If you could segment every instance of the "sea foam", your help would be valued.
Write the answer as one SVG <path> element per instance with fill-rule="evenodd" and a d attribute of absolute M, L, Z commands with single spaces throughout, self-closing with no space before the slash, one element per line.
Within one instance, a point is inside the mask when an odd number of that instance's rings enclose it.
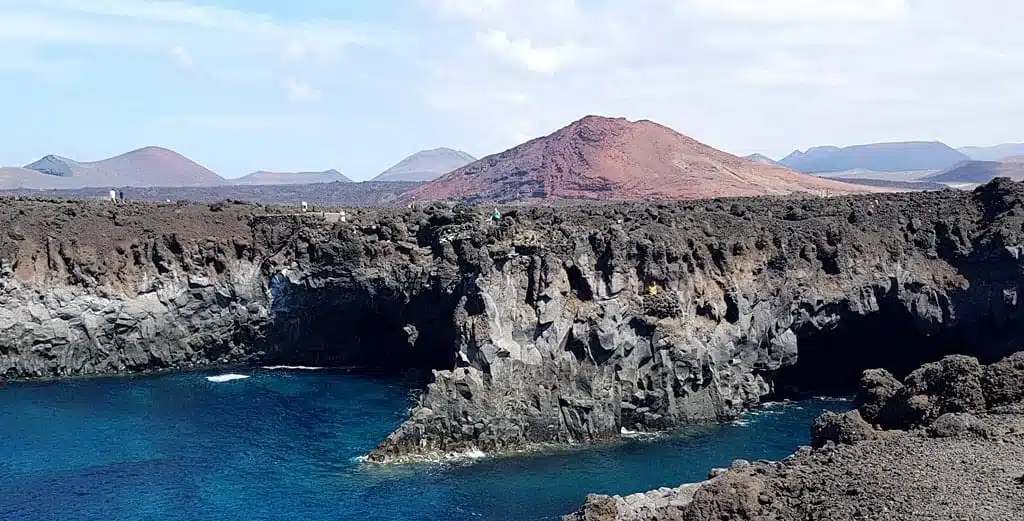
<path fill-rule="evenodd" d="M 221 375 L 210 376 L 206 380 L 217 383 L 221 383 L 230 381 L 250 378 L 250 375 L 232 374 L 225 374 Z"/>
<path fill-rule="evenodd" d="M 275 365 L 273 366 L 266 366 L 262 369 L 271 370 L 298 370 L 313 371 L 325 369 L 323 367 L 303 366 L 276 365 Z"/>

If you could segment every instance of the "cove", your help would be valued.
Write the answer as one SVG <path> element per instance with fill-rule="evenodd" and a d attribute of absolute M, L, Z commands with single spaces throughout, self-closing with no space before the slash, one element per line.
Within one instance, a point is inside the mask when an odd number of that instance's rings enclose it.
<path fill-rule="evenodd" d="M 844 401 L 815 399 L 768 406 L 750 413 L 734 424 L 692 427 L 651 440 L 632 439 L 610 446 L 579 448 L 557 453 L 419 465 L 367 465 L 358 460 L 407 417 L 413 385 L 403 379 L 339 371 L 288 371 L 244 370 L 245 379 L 207 379 L 224 373 L 186 373 L 154 377 L 114 378 L 11 384 L 0 387 L 0 519 L 27 521 L 119 521 L 157 519 L 172 521 L 260 520 L 483 520 L 506 521 L 554 520 L 580 506 L 588 492 L 626 494 L 705 479 L 710 468 L 728 466 L 733 459 L 780 459 L 808 442 L 808 425 L 823 411 L 849 408 Z"/>

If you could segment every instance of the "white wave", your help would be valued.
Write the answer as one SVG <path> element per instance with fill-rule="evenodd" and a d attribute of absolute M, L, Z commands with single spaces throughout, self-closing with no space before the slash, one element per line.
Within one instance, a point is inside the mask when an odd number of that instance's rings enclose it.
<path fill-rule="evenodd" d="M 219 383 L 237 380 L 250 378 L 250 375 L 232 374 L 224 374 L 222 375 L 210 376 L 205 379 L 212 382 Z"/>
<path fill-rule="evenodd" d="M 735 420 L 731 422 L 732 425 L 741 426 L 746 426 L 750 425 L 750 421 L 746 419 L 741 418 Z"/>
<path fill-rule="evenodd" d="M 660 434 L 655 432 L 651 432 L 635 431 L 627 429 L 624 427 L 620 427 L 620 433 L 621 437 L 626 438 L 656 438 L 660 436 Z"/>
<path fill-rule="evenodd" d="M 851 402 L 852 401 L 852 397 L 846 397 L 824 396 L 816 396 L 812 399 L 823 401 Z"/>
<path fill-rule="evenodd" d="M 447 458 L 450 459 L 481 459 L 487 457 L 486 453 L 479 449 L 474 447 L 462 452 L 457 453 L 449 454 Z"/>
<path fill-rule="evenodd" d="M 301 366 L 276 365 L 274 366 L 266 366 L 262 369 L 271 370 L 297 370 L 312 371 L 321 370 L 325 367 Z"/>
<path fill-rule="evenodd" d="M 355 463 L 363 463 L 367 461 L 368 461 L 368 455 L 360 455 L 362 456 L 358 456 L 351 458 L 351 461 Z"/>

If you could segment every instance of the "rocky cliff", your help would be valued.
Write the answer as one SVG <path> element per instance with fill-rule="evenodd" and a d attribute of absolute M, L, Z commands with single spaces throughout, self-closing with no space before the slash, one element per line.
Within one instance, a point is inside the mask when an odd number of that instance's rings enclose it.
<path fill-rule="evenodd" d="M 244 205 L 158 205 L 4 200 L 0 208 L 0 259 L 0 374 L 17 378 L 164 370 L 221 364 L 281 362 L 434 369 L 434 378 L 409 419 L 370 456 L 373 461 L 398 461 L 475 450 L 504 453 L 546 443 L 582 443 L 616 438 L 622 430 L 659 430 L 685 423 L 727 420 L 768 394 L 853 389 L 863 368 L 884 367 L 899 375 L 944 354 L 961 351 L 994 361 L 1020 332 L 1021 185 L 999 181 L 973 192 L 893 194 L 832 198 L 729 199 L 658 204 L 628 203 L 512 208 L 495 223 L 485 208 L 437 205 L 417 209 L 352 211 L 342 220 L 340 214 L 288 214 L 278 209 Z"/>
<path fill-rule="evenodd" d="M 968 519 L 1007 521 L 1019 519 L 1024 509 L 1024 366 L 1024 350 L 986 367 L 975 358 L 958 355 L 923 365 L 901 381 L 884 369 L 871 369 L 863 373 L 855 409 L 844 414 L 824 413 L 811 428 L 813 447 L 803 447 L 785 461 L 734 462 L 730 469 L 714 469 L 707 481 L 622 497 L 591 494 L 578 512 L 562 517 L 566 521 L 707 521 L 726 519 L 756 520 L 799 519 L 837 521 L 863 519 L 909 520 L 914 519 Z"/>

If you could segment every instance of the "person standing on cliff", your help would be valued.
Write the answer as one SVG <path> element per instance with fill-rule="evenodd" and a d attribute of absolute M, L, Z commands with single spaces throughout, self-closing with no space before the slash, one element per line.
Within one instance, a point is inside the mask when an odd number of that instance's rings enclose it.
<path fill-rule="evenodd" d="M 493 212 L 492 215 L 492 219 L 495 223 L 501 220 L 501 214 L 497 208 L 495 207 Z"/>

